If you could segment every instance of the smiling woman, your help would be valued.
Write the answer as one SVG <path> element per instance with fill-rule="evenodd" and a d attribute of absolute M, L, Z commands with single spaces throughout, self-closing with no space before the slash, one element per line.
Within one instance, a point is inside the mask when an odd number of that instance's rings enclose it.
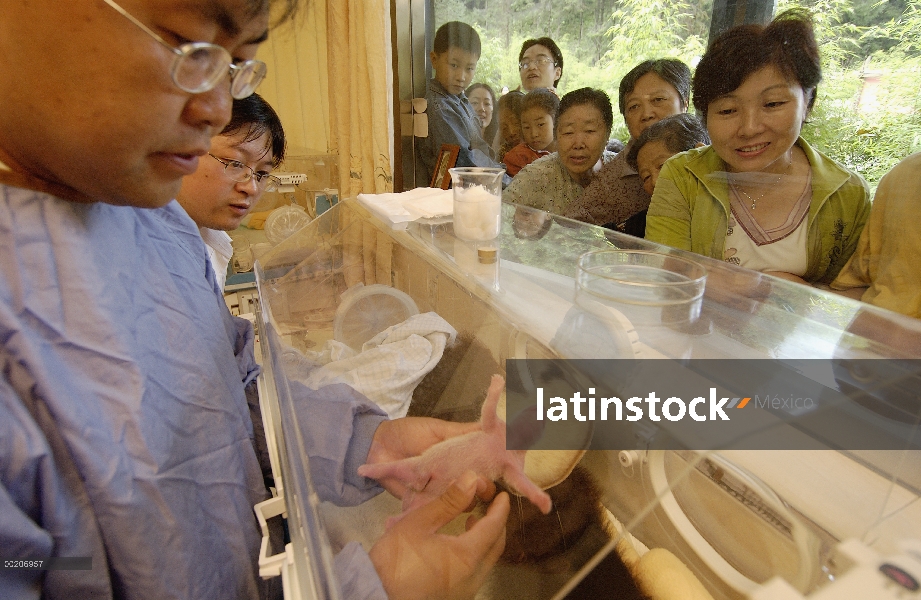
<path fill-rule="evenodd" d="M 646 234 L 649 239 L 799 282 L 831 282 L 852 254 L 869 213 L 868 187 L 862 178 L 817 151 L 800 137 L 801 128 L 815 101 L 817 85 L 821 78 L 820 58 L 809 13 L 795 9 L 778 15 L 768 26 L 750 25 L 736 27 L 719 36 L 698 64 L 693 83 L 694 104 L 705 123 L 713 145 L 690 151 L 664 164 L 649 208 Z"/>
<path fill-rule="evenodd" d="M 465 93 L 474 111 L 480 120 L 481 124 L 481 133 L 484 140 L 488 143 L 494 139 L 499 126 L 498 119 L 494 118 L 494 114 L 497 102 L 495 93 L 489 85 L 484 83 L 474 83 L 468 87 Z"/>

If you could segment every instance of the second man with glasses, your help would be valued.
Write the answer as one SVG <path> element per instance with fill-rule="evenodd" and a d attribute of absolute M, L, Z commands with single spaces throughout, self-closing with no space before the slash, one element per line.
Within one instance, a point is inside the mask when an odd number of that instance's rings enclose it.
<path fill-rule="evenodd" d="M 246 98 L 234 100 L 231 120 L 221 133 L 212 139 L 210 155 L 201 160 L 195 173 L 184 178 L 177 200 L 197 225 L 206 244 L 219 288 L 223 289 L 228 265 L 233 253 L 230 236 L 226 232 L 236 229 L 264 192 L 277 190 L 279 180 L 268 173 L 283 162 L 285 150 L 285 136 L 279 116 L 261 96 L 254 93 Z"/>

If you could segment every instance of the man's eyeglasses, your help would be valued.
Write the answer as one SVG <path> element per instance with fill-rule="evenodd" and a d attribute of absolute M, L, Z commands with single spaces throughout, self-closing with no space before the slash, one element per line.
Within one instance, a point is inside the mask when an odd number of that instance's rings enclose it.
<path fill-rule="evenodd" d="M 519 63 L 519 69 L 522 71 L 528 70 L 533 62 L 537 68 L 543 67 L 549 64 L 556 66 L 557 63 L 551 58 L 545 57 L 539 57 L 535 59 L 523 61 Z"/>
<path fill-rule="evenodd" d="M 280 185 L 280 180 L 276 177 L 267 172 L 261 171 L 256 171 L 247 165 L 237 160 L 221 158 L 209 153 L 210 156 L 219 162 L 224 165 L 224 173 L 231 179 L 236 182 L 246 182 L 254 178 L 258 187 L 267 192 L 275 191 Z"/>
<path fill-rule="evenodd" d="M 235 65 L 231 56 L 225 48 L 214 44 L 202 42 L 191 42 L 183 44 L 178 48 L 174 47 L 112 0 L 103 0 L 110 6 L 175 54 L 171 69 L 171 75 L 174 82 L 181 90 L 194 94 L 204 93 L 214 88 L 228 72 L 229 68 L 231 83 L 231 94 L 234 99 L 241 99 L 250 96 L 265 77 L 267 70 L 265 63 L 257 60 L 247 60 Z"/>

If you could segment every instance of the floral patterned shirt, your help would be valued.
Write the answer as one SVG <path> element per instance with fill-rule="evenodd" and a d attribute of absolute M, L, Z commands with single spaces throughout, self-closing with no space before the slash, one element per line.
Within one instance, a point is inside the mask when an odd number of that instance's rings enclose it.
<path fill-rule="evenodd" d="M 566 208 L 581 197 L 585 188 L 571 177 L 556 152 L 547 156 L 539 158 L 522 169 L 503 193 L 503 199 L 513 203 L 525 205 L 559 215 L 563 215 Z M 614 159 L 615 155 L 604 150 L 601 159 L 604 166 Z"/>

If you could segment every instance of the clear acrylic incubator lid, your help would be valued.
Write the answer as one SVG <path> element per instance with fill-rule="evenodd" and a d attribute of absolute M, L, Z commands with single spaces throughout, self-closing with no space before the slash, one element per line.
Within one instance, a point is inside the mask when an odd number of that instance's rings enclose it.
<path fill-rule="evenodd" d="M 392 228 L 354 200 L 345 200 L 273 248 L 256 265 L 267 388 L 278 405 L 266 418 L 275 422 L 296 570 L 307 597 L 340 597 L 331 567 L 334 554 L 354 540 L 369 548 L 384 533 L 386 519 L 401 512 L 401 502 L 385 492 L 355 507 L 340 507 L 320 499 L 308 471 L 310 445 L 293 406 L 292 381 L 318 389 L 345 381 L 393 416 L 426 416 L 455 421 L 478 421 L 492 374 L 502 374 L 508 386 L 498 414 L 517 424 L 530 415 L 524 473 L 550 495 L 554 508 L 543 516 L 528 499 L 513 494 L 504 553 L 477 598 L 633 598 L 727 598 L 889 598 L 921 574 L 921 454 L 919 448 L 921 325 L 918 321 L 813 288 L 608 230 L 503 203 L 500 235 L 487 243 L 457 240 L 450 219 L 420 220 Z M 429 354 L 407 370 L 387 347 L 411 339 L 426 339 Z M 637 385 L 662 386 L 657 405 L 634 390 Z M 369 377 L 364 370 L 372 359 L 390 377 Z M 645 417 L 633 422 L 628 393 Z M 609 419 L 599 418 L 604 400 Z"/>

